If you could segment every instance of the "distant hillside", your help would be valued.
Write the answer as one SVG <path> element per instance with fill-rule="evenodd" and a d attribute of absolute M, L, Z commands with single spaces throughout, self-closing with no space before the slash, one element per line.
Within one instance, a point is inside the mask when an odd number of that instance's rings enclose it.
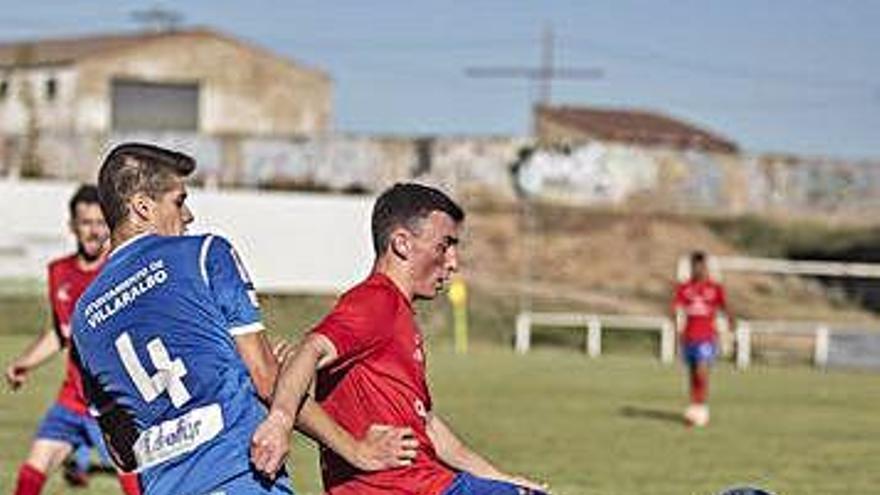
<path fill-rule="evenodd" d="M 473 209 L 468 219 L 463 254 L 465 269 L 475 287 L 516 298 L 525 290 L 525 248 L 531 246 L 532 253 L 531 271 L 533 282 L 527 288 L 536 309 L 562 309 L 640 314 L 666 312 L 675 278 L 676 263 L 679 257 L 697 248 L 716 255 L 746 254 L 769 255 L 767 251 L 752 253 L 733 243 L 730 235 L 722 235 L 722 229 L 701 218 L 633 213 L 625 213 L 554 207 L 541 207 L 535 213 L 534 234 L 525 241 L 520 235 L 522 220 L 518 211 L 500 208 Z M 735 274 L 725 277 L 731 304 L 738 313 L 748 318 L 860 321 L 873 320 L 877 317 L 836 292 L 814 280 L 800 278 Z"/>

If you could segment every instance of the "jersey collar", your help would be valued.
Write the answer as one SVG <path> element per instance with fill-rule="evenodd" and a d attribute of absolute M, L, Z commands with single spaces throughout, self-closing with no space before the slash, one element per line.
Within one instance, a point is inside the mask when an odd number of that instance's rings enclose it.
<path fill-rule="evenodd" d="M 108 258 L 112 258 L 124 249 L 128 247 L 136 242 L 141 239 L 154 234 L 148 232 L 144 232 L 136 235 L 128 239 L 121 244 L 115 248 L 109 253 Z"/>

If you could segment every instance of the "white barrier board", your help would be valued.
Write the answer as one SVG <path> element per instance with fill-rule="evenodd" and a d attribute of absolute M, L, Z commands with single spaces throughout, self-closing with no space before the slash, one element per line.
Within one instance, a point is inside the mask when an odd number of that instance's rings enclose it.
<path fill-rule="evenodd" d="M 258 289 L 263 292 L 290 293 L 337 293 L 368 275 L 373 260 L 369 221 L 373 197 L 276 192 L 191 189 L 188 202 L 197 219 L 189 230 L 193 233 L 210 232 L 225 235 L 238 248 Z M 67 233 L 67 201 L 79 184 L 68 182 L 0 180 L 0 278 L 45 279 L 45 265 L 51 259 L 74 249 L 72 237 Z"/>

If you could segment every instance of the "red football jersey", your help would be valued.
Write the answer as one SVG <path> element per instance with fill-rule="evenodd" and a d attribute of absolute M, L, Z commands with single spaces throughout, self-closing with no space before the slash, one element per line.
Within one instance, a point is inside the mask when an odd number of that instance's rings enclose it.
<path fill-rule="evenodd" d="M 313 331 L 322 334 L 332 341 L 338 353 L 336 361 L 317 374 L 316 398 L 329 415 L 356 438 L 362 438 L 371 424 L 384 424 L 412 429 L 419 443 L 418 452 L 412 466 L 379 472 L 361 472 L 328 449 L 321 450 L 322 475 L 326 492 L 331 495 L 409 494 L 440 495 L 452 482 L 455 474 L 439 460 L 426 431 L 426 417 L 432 406 L 426 379 L 426 366 L 421 333 L 416 324 L 412 305 L 389 277 L 376 272 L 363 282 L 344 294 L 333 310 Z"/>
<path fill-rule="evenodd" d="M 70 345 L 70 318 L 77 300 L 100 271 L 100 267 L 87 271 L 81 269 L 74 254 L 50 262 L 48 270 L 48 279 L 49 297 L 55 329 L 59 339 L 65 347 Z M 57 399 L 58 403 L 70 410 L 79 414 L 87 415 L 87 404 L 84 395 L 79 371 L 68 354 L 66 361 L 66 375 Z"/>
<path fill-rule="evenodd" d="M 715 322 L 717 311 L 726 309 L 726 298 L 724 289 L 721 285 L 711 280 L 692 280 L 679 284 L 675 292 L 674 308 L 684 310 L 686 318 L 684 333 L 684 341 L 689 342 L 701 342 L 715 339 Z"/>

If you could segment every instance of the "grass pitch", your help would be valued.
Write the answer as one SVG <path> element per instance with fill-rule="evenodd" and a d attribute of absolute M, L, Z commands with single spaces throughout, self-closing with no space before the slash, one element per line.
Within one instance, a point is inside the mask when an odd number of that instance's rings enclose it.
<path fill-rule="evenodd" d="M 438 329 L 430 345 L 428 362 L 435 407 L 470 445 L 506 469 L 548 481 L 557 494 L 711 494 L 735 484 L 752 483 L 785 495 L 875 494 L 880 486 L 880 380 L 877 375 L 820 371 L 803 367 L 755 367 L 742 373 L 723 363 L 716 368 L 711 386 L 712 422 L 707 429 L 687 429 L 678 418 L 684 406 L 685 387 L 680 365 L 664 366 L 645 353 L 614 354 L 591 361 L 575 350 L 544 345 L 528 356 L 516 356 L 507 348 L 483 339 L 465 356 L 456 355 Z M 56 393 L 62 370 L 60 359 L 36 373 L 24 391 L 13 394 L 4 389 L 0 401 L 0 491 L 11 492 L 15 475 L 39 420 Z M 299 439 L 292 461 L 296 487 L 299 494 L 320 494 L 315 452 L 307 440 Z M 291 308 L 267 308 L 267 318 L 277 329 L 314 320 L 325 309 L 326 301 L 311 301 L 299 311 Z M 27 325 L 10 321 L 8 312 L 0 323 L 0 362 L 6 364 L 32 337 L 23 333 Z M 114 480 L 105 476 L 95 478 L 88 490 L 69 491 L 57 475 L 52 478 L 45 493 L 118 494 Z"/>

